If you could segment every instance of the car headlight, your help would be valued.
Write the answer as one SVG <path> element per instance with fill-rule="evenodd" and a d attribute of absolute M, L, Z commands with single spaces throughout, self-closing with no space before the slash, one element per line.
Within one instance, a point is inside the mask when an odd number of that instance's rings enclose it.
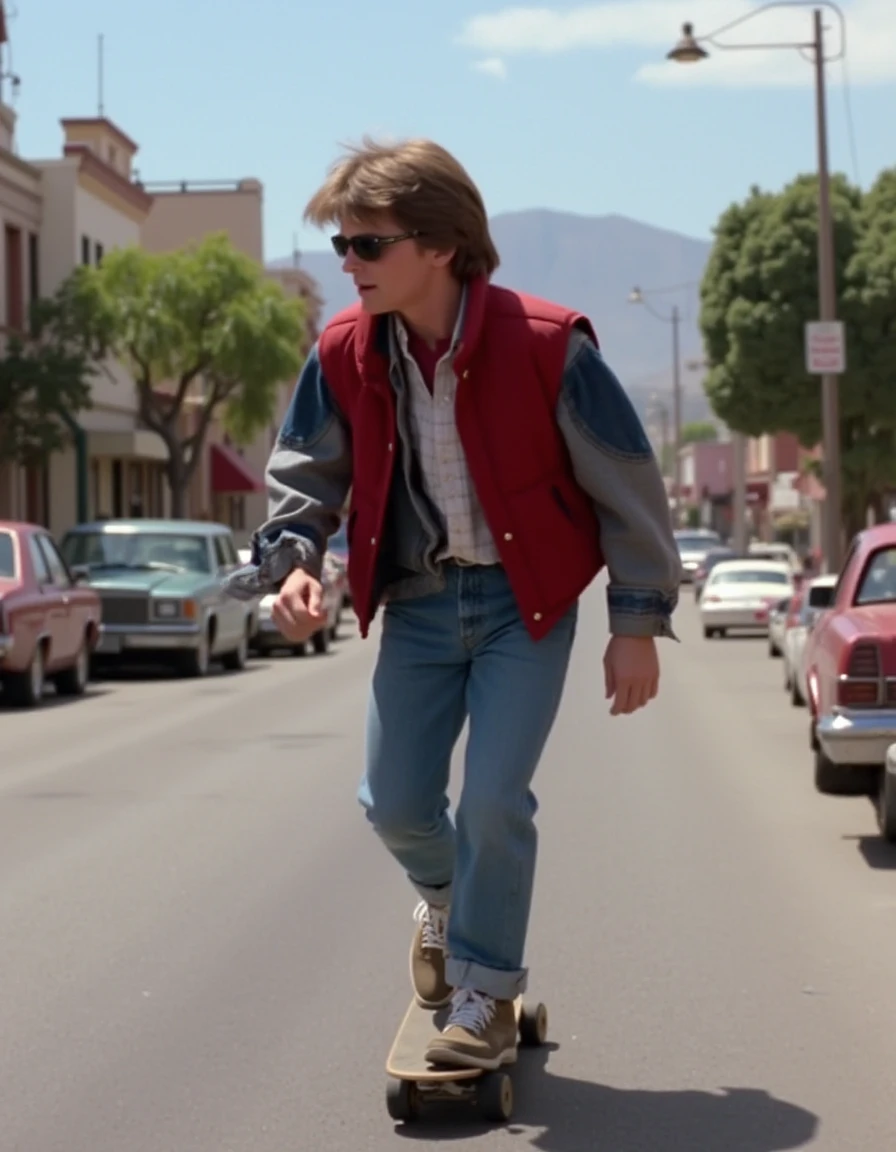
<path fill-rule="evenodd" d="M 159 599 L 154 602 L 153 609 L 153 614 L 156 619 L 163 620 L 180 620 L 184 619 L 191 620 L 196 618 L 197 613 L 195 601 L 188 599 L 184 600 L 176 599 Z"/>

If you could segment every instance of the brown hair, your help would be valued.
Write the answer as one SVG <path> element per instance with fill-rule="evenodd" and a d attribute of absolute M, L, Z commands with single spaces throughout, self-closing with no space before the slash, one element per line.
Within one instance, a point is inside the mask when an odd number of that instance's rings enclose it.
<path fill-rule="evenodd" d="M 490 235 L 486 210 L 479 190 L 461 164 L 443 147 L 427 139 L 408 140 L 393 144 L 378 143 L 365 136 L 360 145 L 346 147 L 346 155 L 332 164 L 326 180 L 306 205 L 303 219 L 320 227 L 342 219 L 363 220 L 389 214 L 403 230 L 420 233 L 422 243 L 437 250 L 456 249 L 451 268 L 454 275 L 462 280 L 482 275 L 490 276 L 499 265 L 499 256 Z"/>

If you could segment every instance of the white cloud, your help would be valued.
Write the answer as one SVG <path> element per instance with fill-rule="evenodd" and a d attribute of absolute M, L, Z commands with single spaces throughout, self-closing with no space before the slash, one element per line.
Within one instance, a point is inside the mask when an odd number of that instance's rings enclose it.
<path fill-rule="evenodd" d="M 798 53 L 777 49 L 728 52 L 706 44 L 710 58 L 688 68 L 663 59 L 676 40 L 683 21 L 693 22 L 697 36 L 709 34 L 758 6 L 745 0 L 609 0 L 562 9 L 516 6 L 471 18 L 463 25 L 459 43 L 498 62 L 507 55 L 542 55 L 623 47 L 645 50 L 645 59 L 634 75 L 643 84 L 739 87 L 805 86 L 812 83 L 812 69 Z M 841 0 L 846 22 L 848 71 L 853 84 L 867 84 L 896 81 L 896 51 L 892 50 L 895 0 Z M 812 37 L 810 6 L 767 10 L 719 38 L 723 44 L 806 42 Z M 824 16 L 829 53 L 834 54 L 840 47 L 840 29 L 835 13 L 825 9 Z M 829 69 L 830 84 L 841 83 L 843 70 L 838 64 Z"/>
<path fill-rule="evenodd" d="M 472 67 L 475 71 L 503 80 L 507 78 L 507 70 L 506 65 L 500 57 L 493 56 L 474 61 Z"/>

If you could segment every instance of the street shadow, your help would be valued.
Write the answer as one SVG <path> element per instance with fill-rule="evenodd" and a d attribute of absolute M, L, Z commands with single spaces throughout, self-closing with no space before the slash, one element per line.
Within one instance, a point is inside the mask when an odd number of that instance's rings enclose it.
<path fill-rule="evenodd" d="M 109 694 L 110 689 L 99 687 L 91 680 L 83 694 L 79 696 L 68 696 L 56 694 L 55 688 L 49 686 L 38 708 L 25 708 L 18 705 L 8 699 L 0 687 L 0 712 L 7 712 L 11 714 L 43 714 L 63 708 L 74 706 L 84 707 L 91 702 Z"/>
<path fill-rule="evenodd" d="M 549 1044 L 542 1049 L 522 1051 L 513 1075 L 515 1106 L 509 1132 L 525 1136 L 525 1128 L 542 1129 L 528 1144 L 542 1152 L 777 1152 L 804 1147 L 818 1136 L 819 1117 L 804 1108 L 776 1098 L 764 1089 L 724 1087 L 714 1091 L 691 1090 L 669 1091 L 622 1089 L 551 1074 L 545 1067 L 557 1045 Z M 428 1141 L 464 1139 L 491 1131 L 470 1107 L 459 1104 L 429 1107 L 416 1124 L 396 1127 L 396 1133 L 408 1139 Z"/>
<path fill-rule="evenodd" d="M 869 868 L 881 871 L 896 871 L 896 845 L 889 843 L 880 836 L 858 835 L 844 835 L 842 840 L 855 842 L 859 852 Z"/>

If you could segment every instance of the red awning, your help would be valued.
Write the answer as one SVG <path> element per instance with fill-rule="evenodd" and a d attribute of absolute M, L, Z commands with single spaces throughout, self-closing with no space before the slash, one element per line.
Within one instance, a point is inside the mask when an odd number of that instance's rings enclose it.
<path fill-rule="evenodd" d="M 250 465 L 233 449 L 222 444 L 212 443 L 210 454 L 211 489 L 213 493 L 223 495 L 253 493 L 263 493 L 267 490 L 264 480 L 255 474 Z"/>

